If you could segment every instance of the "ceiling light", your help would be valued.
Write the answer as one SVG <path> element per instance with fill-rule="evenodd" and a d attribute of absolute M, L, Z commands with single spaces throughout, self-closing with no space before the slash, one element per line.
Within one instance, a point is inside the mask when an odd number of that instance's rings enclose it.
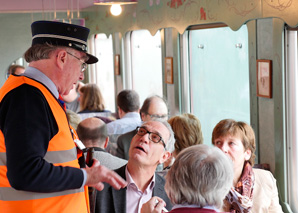
<path fill-rule="evenodd" d="M 117 4 L 121 5 L 130 4 L 136 4 L 137 2 L 137 0 L 94 0 L 94 4 L 97 5 L 110 5 Z"/>
<path fill-rule="evenodd" d="M 110 9 L 111 14 L 115 16 L 117 16 L 121 14 L 122 10 L 121 6 L 119 5 L 121 4 L 113 4 Z"/>

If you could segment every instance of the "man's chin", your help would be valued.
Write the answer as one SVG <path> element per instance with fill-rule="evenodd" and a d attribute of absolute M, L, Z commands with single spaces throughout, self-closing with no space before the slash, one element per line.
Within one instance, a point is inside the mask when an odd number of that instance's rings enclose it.
<path fill-rule="evenodd" d="M 69 94 L 71 90 L 72 89 L 68 89 L 66 90 L 61 94 L 59 95 L 65 96 Z"/>

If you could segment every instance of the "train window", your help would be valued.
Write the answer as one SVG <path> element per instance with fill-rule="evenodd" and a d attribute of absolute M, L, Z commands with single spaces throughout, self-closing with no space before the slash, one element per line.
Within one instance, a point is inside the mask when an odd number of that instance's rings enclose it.
<path fill-rule="evenodd" d="M 105 34 L 97 34 L 94 42 L 95 44 L 95 55 L 96 55 L 98 59 L 98 63 L 96 63 L 96 73 L 95 71 L 96 80 L 95 80 L 99 87 L 101 91 L 105 101 L 105 105 L 106 109 L 111 110 L 109 111 L 115 112 L 115 95 L 114 76 L 113 45 L 112 41 L 112 37 L 111 34 L 108 38 Z"/>
<path fill-rule="evenodd" d="M 249 81 L 249 66 L 248 43 L 248 33 L 247 28 L 244 24 L 239 30 L 234 31 L 227 27 L 193 30 L 189 31 L 189 56 L 190 60 L 189 64 L 190 74 L 190 78 L 191 112 L 195 114 L 201 121 L 205 144 L 211 144 L 211 136 L 214 126 L 222 119 L 230 118 L 250 123 L 250 104 Z"/>
<path fill-rule="evenodd" d="M 287 108 L 286 109 L 287 113 L 286 117 L 287 135 L 287 153 L 288 161 L 287 159 L 288 171 L 288 189 L 289 203 L 291 208 L 293 212 L 298 212 L 298 190 L 297 192 L 298 184 L 298 146 L 298 84 L 298 75 L 297 77 L 298 69 L 297 61 L 298 53 L 298 47 L 297 49 L 298 41 L 298 34 L 296 30 L 287 30 L 286 33 L 287 48 L 286 55 L 286 104 Z"/>
<path fill-rule="evenodd" d="M 162 84 L 162 68 L 161 37 L 159 30 L 153 37 L 148 30 L 138 30 L 132 32 L 130 41 L 131 43 L 131 71 L 132 83 L 131 87 L 139 93 L 141 105 L 145 99 L 149 96 L 155 94 L 161 96 L 163 95 Z"/>

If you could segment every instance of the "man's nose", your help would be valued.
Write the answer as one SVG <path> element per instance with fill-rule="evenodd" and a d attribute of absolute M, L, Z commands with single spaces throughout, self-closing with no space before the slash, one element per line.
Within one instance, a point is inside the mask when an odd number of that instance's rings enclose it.
<path fill-rule="evenodd" d="M 79 78 L 80 81 L 84 80 L 84 74 L 85 73 L 81 72 Z"/>
<path fill-rule="evenodd" d="M 141 137 L 140 139 L 142 142 L 149 143 L 149 133 L 148 132 L 142 136 Z"/>

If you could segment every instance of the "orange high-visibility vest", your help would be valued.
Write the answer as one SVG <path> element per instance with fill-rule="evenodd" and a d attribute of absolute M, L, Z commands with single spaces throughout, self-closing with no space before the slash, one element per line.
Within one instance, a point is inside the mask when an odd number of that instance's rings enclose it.
<path fill-rule="evenodd" d="M 47 193 L 38 193 L 16 190 L 12 188 L 7 177 L 5 138 L 1 130 L 0 129 L 0 212 L 11 213 L 27 213 L 37 212 L 56 213 L 60 212 L 71 213 L 84 213 L 89 212 L 88 207 L 88 194 L 84 190 L 88 187 L 72 190 L 68 190 L 59 192 Z M 49 142 L 48 149 L 44 159 L 48 162 L 56 166 L 67 166 L 79 168 L 77 157 L 77 151 L 72 136 L 65 111 L 63 109 L 60 105 L 57 100 L 45 86 L 29 78 L 22 76 L 15 77 L 17 76 L 10 75 L 9 79 L 8 79 L 0 90 L 0 103 L 8 92 L 23 84 L 31 85 L 39 89 L 43 94 L 49 104 L 58 126 L 58 132 Z"/>

